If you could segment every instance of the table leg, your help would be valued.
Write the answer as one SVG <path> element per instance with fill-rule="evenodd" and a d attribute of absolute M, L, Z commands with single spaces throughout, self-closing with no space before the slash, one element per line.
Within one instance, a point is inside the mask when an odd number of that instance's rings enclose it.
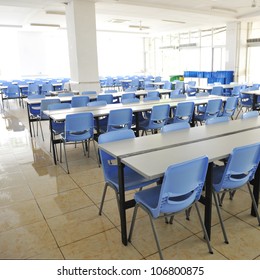
<path fill-rule="evenodd" d="M 260 183 L 260 164 L 259 164 L 255 174 L 254 180 L 250 183 L 253 184 L 253 193 L 256 203 L 257 207 L 259 203 L 259 199 Z M 255 211 L 253 207 L 253 206 L 252 204 L 251 211 L 251 215 L 255 217 L 256 217 L 256 215 Z"/>
<path fill-rule="evenodd" d="M 122 242 L 126 247 L 127 243 L 127 233 L 126 214 L 125 198 L 124 179 L 124 163 L 123 165 L 120 159 L 118 159 L 118 171 L 119 189 L 119 203 L 120 211 L 121 237 Z"/>
<path fill-rule="evenodd" d="M 51 137 L 49 138 L 51 138 L 51 142 L 53 155 L 54 164 L 57 165 L 56 151 L 55 147 L 56 143 L 55 145 L 54 140 L 52 129 L 52 120 L 50 117 L 49 121 L 50 133 Z"/>
<path fill-rule="evenodd" d="M 206 230 L 208 234 L 209 240 L 211 236 L 211 227 L 212 209 L 212 176 L 213 162 L 211 162 L 210 164 L 209 162 L 208 169 L 206 179 L 205 198 L 205 206 L 204 221 Z"/>
<path fill-rule="evenodd" d="M 256 109 L 257 99 L 257 95 L 255 94 L 253 94 L 252 106 L 252 110 L 255 110 Z"/>

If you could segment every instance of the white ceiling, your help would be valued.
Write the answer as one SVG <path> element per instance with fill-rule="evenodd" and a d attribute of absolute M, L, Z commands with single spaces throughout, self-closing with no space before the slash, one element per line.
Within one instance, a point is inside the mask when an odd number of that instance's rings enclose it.
<path fill-rule="evenodd" d="M 239 21 L 251 21 L 260 20 L 260 0 L 163 0 L 85 0 L 96 3 L 96 12 L 97 30 L 101 30 L 121 32 L 135 32 L 149 34 L 153 35 L 178 31 L 186 31 L 224 25 L 228 22 Z M 31 27 L 29 23 L 36 23 L 60 25 L 61 28 L 66 28 L 65 11 L 65 6 L 64 2 L 68 2 L 72 0 L 0 0 L 0 26 L 11 25 L 21 26 L 25 29 L 36 29 L 36 27 Z M 132 28 L 128 25 L 133 25 L 138 27 L 140 25 L 148 27 L 150 29 L 142 28 Z M 54 11 L 61 14 L 47 14 L 46 11 Z"/>

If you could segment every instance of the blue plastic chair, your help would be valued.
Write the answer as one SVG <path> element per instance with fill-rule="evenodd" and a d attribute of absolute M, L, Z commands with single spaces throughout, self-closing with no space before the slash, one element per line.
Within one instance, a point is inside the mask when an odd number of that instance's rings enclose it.
<path fill-rule="evenodd" d="M 181 89 L 175 89 L 171 91 L 170 96 L 171 99 L 178 98 L 183 98 L 187 97 L 183 94 L 182 93 Z"/>
<path fill-rule="evenodd" d="M 98 93 L 95 91 L 84 91 L 80 94 L 83 95 L 89 95 L 93 94 L 93 95 Z"/>
<path fill-rule="evenodd" d="M 123 93 L 121 97 L 121 102 L 126 99 L 132 99 L 136 98 L 135 93 L 133 92 L 129 92 L 127 93 Z"/>
<path fill-rule="evenodd" d="M 205 112 L 198 113 L 200 114 L 195 114 L 195 120 L 196 122 L 200 122 L 202 125 L 202 122 L 206 121 L 207 119 L 212 118 L 219 116 L 221 110 L 222 104 L 222 100 L 220 99 L 212 99 L 214 100 L 209 100 L 207 104 L 206 105 Z"/>
<path fill-rule="evenodd" d="M 65 121 L 65 128 L 63 133 L 61 133 L 61 143 L 63 143 L 64 152 L 65 158 L 66 163 L 67 173 L 69 173 L 69 169 L 67 156 L 66 151 L 66 145 L 72 143 L 74 144 L 78 142 L 82 142 L 83 150 L 85 156 L 86 154 L 86 147 L 88 151 L 88 156 L 89 158 L 90 145 L 90 141 L 93 141 L 93 144 L 95 152 L 97 157 L 98 162 L 98 158 L 94 139 L 94 121 L 93 114 L 90 112 L 83 112 L 85 113 L 81 113 L 69 114 L 67 115 Z M 60 157 L 61 159 L 61 154 Z"/>
<path fill-rule="evenodd" d="M 139 103 L 140 101 L 140 99 L 136 97 L 134 98 L 125 98 L 121 100 L 121 103 L 124 104 Z"/>
<path fill-rule="evenodd" d="M 222 86 L 213 86 L 212 90 L 211 91 L 211 95 L 215 95 L 222 96 L 224 92 L 224 90 Z"/>
<path fill-rule="evenodd" d="M 180 90 L 180 93 L 184 93 L 184 81 L 177 81 L 176 80 L 174 89 L 177 90 L 177 89 Z"/>
<path fill-rule="evenodd" d="M 79 107 L 86 107 L 87 105 L 90 101 L 90 100 L 89 96 L 85 95 L 81 95 L 77 96 L 73 96 L 71 100 L 71 106 L 72 108 Z"/>
<path fill-rule="evenodd" d="M 250 112 L 246 112 L 242 114 L 241 119 L 245 119 L 259 117 L 259 115 L 258 111 L 248 111 Z"/>
<path fill-rule="evenodd" d="M 107 105 L 107 102 L 105 100 L 101 100 L 99 101 L 92 101 L 87 104 L 88 107 L 92 107 L 105 106 Z"/>
<path fill-rule="evenodd" d="M 240 91 L 239 98 L 239 107 L 236 118 L 238 117 L 241 112 L 243 113 L 245 108 L 245 112 L 246 112 L 252 109 L 253 103 L 253 99 L 252 95 L 244 93 L 241 93 Z M 249 90 L 251 89 L 246 89 Z"/>
<path fill-rule="evenodd" d="M 259 224 L 260 226 L 260 219 L 256 203 L 250 185 L 250 181 L 254 178 L 255 172 L 258 166 L 260 158 L 260 143 L 234 148 L 229 157 L 226 165 L 222 166 L 214 166 L 212 175 L 213 177 L 213 196 L 217 210 L 225 242 L 228 243 L 228 240 L 220 210 L 218 197 L 221 192 L 223 194 L 229 192 L 233 192 L 247 184 L 248 189 L 251 197 L 254 209 Z"/>
<path fill-rule="evenodd" d="M 139 124 L 140 130 L 143 130 L 142 134 L 143 136 L 145 132 L 147 134 L 148 129 L 149 130 L 153 133 L 158 130 L 159 130 L 165 125 L 169 118 L 170 106 L 169 104 L 165 104 L 161 105 L 156 105 L 152 107 L 151 114 L 148 115 L 148 119 L 144 120 Z"/>
<path fill-rule="evenodd" d="M 239 97 L 239 96 L 241 89 L 241 85 L 237 85 L 236 87 L 235 85 L 231 91 L 231 96 L 235 96 Z"/>
<path fill-rule="evenodd" d="M 169 81 L 164 81 L 163 89 L 171 90 L 172 88 L 172 83 Z"/>
<path fill-rule="evenodd" d="M 139 207 L 143 209 L 148 214 L 154 235 L 160 258 L 163 259 L 163 256 L 154 222 L 157 218 L 161 217 L 165 218 L 170 217 L 170 224 L 172 224 L 174 215 L 189 208 L 193 205 L 195 205 L 197 212 L 204 234 L 207 244 L 209 252 L 213 253 L 209 240 L 197 203 L 201 195 L 205 180 L 208 166 L 208 158 L 205 156 L 181 163 L 169 166 L 165 172 L 162 184 L 154 187 L 137 192 L 134 197 L 136 202 L 129 234 L 129 242 L 131 242 L 136 218 Z M 169 222 L 168 218 L 165 222 Z"/>
<path fill-rule="evenodd" d="M 51 132 L 53 136 L 54 141 L 57 135 L 58 136 L 62 133 L 64 132 L 64 122 L 56 122 L 52 120 L 51 123 L 52 130 Z M 60 110 L 69 109 L 71 108 L 71 104 L 67 103 L 55 103 L 48 105 L 47 109 L 51 111 L 52 110 Z M 50 142 L 50 152 L 51 150 L 51 140 Z M 56 155 L 58 154 L 56 150 Z M 56 145 L 55 146 L 56 148 Z"/>
<path fill-rule="evenodd" d="M 45 121 L 49 120 L 49 116 L 48 116 L 45 114 L 44 113 L 45 110 L 48 110 L 48 106 L 51 104 L 58 103 L 60 103 L 60 99 L 56 98 L 51 98 L 47 99 L 43 99 L 41 100 L 40 109 L 39 115 L 37 115 L 37 136 L 38 134 L 38 123 L 40 126 L 41 132 L 43 141 L 44 141 L 44 137 L 42 128 L 41 121 Z"/>
<path fill-rule="evenodd" d="M 196 87 L 196 81 L 190 81 L 187 83 L 187 87 L 186 87 L 185 91 L 188 95 L 189 96 L 194 96 L 196 94 L 196 90 L 195 85 Z"/>
<path fill-rule="evenodd" d="M 146 95 L 146 97 L 160 97 L 160 93 L 157 91 L 148 91 Z"/>
<path fill-rule="evenodd" d="M 14 99 L 19 100 L 19 104 L 22 104 L 20 103 L 21 99 L 21 96 L 19 86 L 16 84 L 9 84 L 7 87 L 7 88 L 3 97 L 3 100 L 7 100 Z M 4 101 L 3 103 L 3 108 L 4 106 Z"/>
<path fill-rule="evenodd" d="M 233 118 L 233 116 L 237 108 L 238 104 L 238 97 L 232 96 L 233 97 L 228 97 L 225 103 L 225 104 L 222 114 L 221 112 L 221 116 L 227 116 L 231 118 L 232 120 Z"/>
<path fill-rule="evenodd" d="M 185 129 L 189 129 L 190 127 L 190 126 L 188 122 L 178 122 L 176 123 L 168 124 L 166 125 L 161 128 L 161 132 L 162 134 L 173 131 L 181 130 Z"/>
<path fill-rule="evenodd" d="M 186 122 L 191 123 L 194 113 L 194 109 L 195 107 L 194 102 L 182 102 L 178 103 L 176 108 L 174 112 L 174 116 L 172 121 L 173 123 L 182 122 Z"/>
<path fill-rule="evenodd" d="M 70 97 L 74 96 L 74 93 L 73 92 L 67 92 L 63 93 L 60 93 L 59 92 L 58 97 L 69 97 L 72 96 Z"/>
<path fill-rule="evenodd" d="M 227 116 L 219 116 L 221 117 L 210 118 L 205 121 L 206 126 L 207 125 L 220 123 L 225 122 L 227 122 L 231 119 Z"/>
<path fill-rule="evenodd" d="M 154 101 L 159 101 L 160 99 L 160 97 L 158 96 L 147 96 L 143 98 L 144 103 L 145 102 Z"/>
<path fill-rule="evenodd" d="M 133 116 L 133 113 L 131 108 L 125 108 L 121 109 L 111 110 L 108 117 L 107 128 L 107 132 L 115 130 L 130 129 L 131 129 Z"/>
<path fill-rule="evenodd" d="M 105 100 L 107 103 L 108 104 L 112 104 L 113 102 L 113 95 L 111 94 L 99 94 L 97 97 L 97 101 Z"/>
<path fill-rule="evenodd" d="M 41 90 L 41 94 L 46 95 L 44 96 L 49 96 L 52 94 L 49 92 L 53 91 L 53 87 L 51 83 L 43 83 L 42 86 Z"/>
<path fill-rule="evenodd" d="M 99 215 L 101 215 L 103 208 L 105 198 L 107 189 L 108 186 L 112 188 L 115 192 L 118 205 L 119 203 L 119 191 L 118 166 L 110 163 L 116 159 L 101 149 L 99 151 L 104 178 L 105 184 L 99 211 Z M 125 191 L 128 191 L 141 188 L 149 185 L 159 180 L 148 180 L 130 168 L 125 165 L 124 172 L 124 177 Z M 128 139 L 132 139 L 136 137 L 133 130 L 120 130 L 118 131 L 111 131 L 100 135 L 98 139 L 98 143 L 100 144 Z"/>
<path fill-rule="evenodd" d="M 37 94 L 41 94 L 40 91 L 39 84 L 37 83 L 29 83 L 28 88 L 28 96 L 31 95 Z"/>
<path fill-rule="evenodd" d="M 41 101 L 38 102 L 40 103 L 28 104 L 29 116 L 30 120 L 34 120 L 32 122 L 32 127 L 34 138 L 35 136 L 35 132 L 33 122 L 36 121 L 37 121 L 39 114 L 40 116 L 40 111 Z M 33 99 L 37 99 L 42 100 L 43 96 L 39 94 L 37 95 L 32 95 L 28 96 L 28 100 Z"/>

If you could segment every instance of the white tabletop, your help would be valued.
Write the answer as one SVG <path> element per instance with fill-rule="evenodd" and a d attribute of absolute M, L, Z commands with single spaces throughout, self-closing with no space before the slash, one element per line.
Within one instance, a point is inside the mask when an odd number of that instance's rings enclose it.
<path fill-rule="evenodd" d="M 163 176 L 168 166 L 190 160 L 202 156 L 207 155 L 210 162 L 222 158 L 227 157 L 234 148 L 259 142 L 260 129 L 255 129 L 251 130 L 229 135 L 188 144 L 171 148 L 159 150 L 151 152 L 128 157 L 122 159 L 122 163 L 128 166 L 140 174 L 149 179 L 157 178 Z"/>
<path fill-rule="evenodd" d="M 227 122 L 201 126 L 188 129 L 170 132 L 163 134 L 160 133 L 136 138 L 102 144 L 99 144 L 99 148 L 105 151 L 114 157 L 121 157 L 121 158 L 136 154 L 146 153 L 150 151 L 153 151 L 162 149 L 166 149 L 170 147 L 184 145 L 189 143 L 201 141 L 207 139 L 215 138 L 223 136 L 230 134 L 237 133 L 254 129 L 260 128 L 260 117 L 255 118 L 243 119 L 231 120 Z"/>

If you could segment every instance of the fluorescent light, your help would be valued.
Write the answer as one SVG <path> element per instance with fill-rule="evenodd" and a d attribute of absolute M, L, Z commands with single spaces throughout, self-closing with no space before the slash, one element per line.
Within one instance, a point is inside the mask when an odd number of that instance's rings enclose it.
<path fill-rule="evenodd" d="M 10 25 L 4 24 L 0 24 L 0 27 L 13 28 L 21 28 L 24 26 L 20 25 Z"/>
<path fill-rule="evenodd" d="M 62 11 L 49 10 L 45 11 L 46 14 L 59 15 L 65 15 L 65 13 L 66 12 Z"/>
<path fill-rule="evenodd" d="M 171 20 L 164 19 L 161 21 L 165 22 L 174 23 L 180 24 L 184 24 L 187 23 L 183 21 Z"/>
<path fill-rule="evenodd" d="M 211 10 L 223 12 L 230 13 L 237 13 L 237 11 L 233 9 L 218 7 L 212 6 L 214 7 L 211 7 Z"/>
<path fill-rule="evenodd" d="M 53 27 L 60 28 L 60 25 L 56 24 L 50 24 L 36 23 L 30 23 L 31 26 L 48 27 Z"/>

